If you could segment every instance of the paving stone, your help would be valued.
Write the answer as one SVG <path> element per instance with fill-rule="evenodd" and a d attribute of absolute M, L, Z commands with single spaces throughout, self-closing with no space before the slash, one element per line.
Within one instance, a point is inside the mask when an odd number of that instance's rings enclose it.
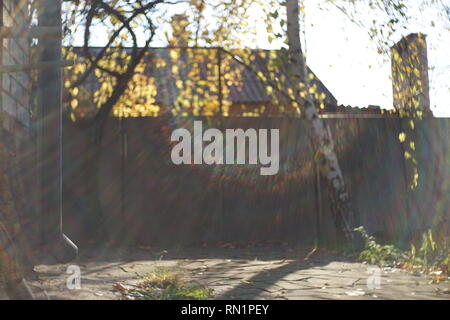
<path fill-rule="evenodd" d="M 82 274 L 82 290 L 67 290 L 67 265 L 52 264 L 37 266 L 36 270 L 39 276 L 39 282 L 46 290 L 51 299 L 119 299 L 123 296 L 112 287 L 116 282 L 126 286 L 135 286 L 139 281 L 139 277 L 160 268 L 174 269 L 184 275 L 186 280 L 199 282 L 213 289 L 215 293 L 214 297 L 220 299 L 364 299 L 450 299 L 450 294 L 438 294 L 449 288 L 449 282 L 430 285 L 425 277 L 419 277 L 397 270 L 386 270 L 381 273 L 381 290 L 372 290 L 367 288 L 368 266 L 363 264 L 351 262 L 343 262 L 342 258 L 329 255 L 321 255 L 319 260 L 314 258 L 307 262 L 302 259 L 295 260 L 285 255 L 288 250 L 273 248 L 265 249 L 257 248 L 226 250 L 218 248 L 196 249 L 191 248 L 186 250 L 156 249 L 147 250 L 126 248 L 127 250 L 100 249 L 83 252 L 80 258 L 74 263 L 80 266 Z"/>

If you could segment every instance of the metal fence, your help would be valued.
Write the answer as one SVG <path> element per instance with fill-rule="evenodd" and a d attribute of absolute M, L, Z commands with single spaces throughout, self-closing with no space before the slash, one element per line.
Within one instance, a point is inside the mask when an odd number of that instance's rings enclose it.
<path fill-rule="evenodd" d="M 111 118 L 104 130 L 101 144 L 96 143 L 92 131 L 82 129 L 70 121 L 65 123 L 64 142 L 64 190 L 66 231 L 79 242 L 91 238 L 102 230 L 111 238 L 123 243 L 178 245 L 182 244 L 225 241 L 250 243 L 261 242 L 291 242 L 297 244 L 311 244 L 317 239 L 330 243 L 335 241 L 334 226 L 328 200 L 327 185 L 319 176 L 313 160 L 307 121 L 299 118 L 197 117 L 175 117 L 167 116 L 120 119 Z M 409 190 L 403 147 L 398 138 L 402 120 L 396 117 L 377 118 L 323 119 L 331 127 L 336 147 L 358 220 L 372 234 L 378 234 L 390 239 L 405 240 L 413 234 L 448 216 L 448 197 L 442 196 L 450 191 L 446 182 L 450 176 L 450 150 L 447 138 L 450 122 L 446 119 L 427 119 L 417 124 L 417 157 L 420 175 L 419 190 Z M 280 172 L 273 176 L 260 176 L 259 166 L 249 165 L 174 165 L 171 161 L 170 134 L 176 128 L 182 127 L 191 130 L 195 119 L 203 120 L 204 127 L 227 128 L 280 129 Z"/>

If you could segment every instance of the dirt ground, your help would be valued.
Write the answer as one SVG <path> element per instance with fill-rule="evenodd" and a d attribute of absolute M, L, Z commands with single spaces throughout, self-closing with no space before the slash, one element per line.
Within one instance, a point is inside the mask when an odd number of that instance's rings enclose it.
<path fill-rule="evenodd" d="M 400 270 L 387 268 L 380 271 L 379 289 L 373 281 L 375 273 L 369 271 L 369 266 L 344 259 L 330 253 L 318 252 L 308 255 L 308 251 L 284 247 L 256 248 L 241 249 L 211 248 L 170 249 L 138 248 L 114 249 L 109 248 L 81 250 L 80 257 L 69 265 L 54 264 L 51 260 L 35 267 L 38 278 L 30 283 L 45 289 L 50 299 L 123 299 L 122 293 L 113 287 L 119 282 L 124 288 L 133 288 L 144 275 L 161 268 L 175 270 L 181 273 L 186 280 L 202 284 L 214 290 L 214 299 L 380 299 L 450 299 L 449 282 L 431 284 L 428 277 L 418 274 L 414 275 Z M 68 290 L 67 281 L 71 274 L 66 272 L 71 264 L 77 266 L 81 269 L 81 289 Z"/>

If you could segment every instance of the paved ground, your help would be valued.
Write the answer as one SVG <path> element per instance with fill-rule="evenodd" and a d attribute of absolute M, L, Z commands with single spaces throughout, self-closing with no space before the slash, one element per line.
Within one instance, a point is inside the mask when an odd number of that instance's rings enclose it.
<path fill-rule="evenodd" d="M 214 298 L 219 299 L 450 299 L 449 283 L 431 284 L 425 276 L 409 274 L 399 270 L 386 269 L 381 271 L 381 289 L 369 289 L 366 280 L 371 276 L 366 265 L 339 258 L 329 253 L 317 252 L 309 256 L 305 250 L 280 247 L 274 248 L 228 249 L 223 248 L 179 249 L 153 249 L 147 248 L 125 249 L 102 249 L 83 251 L 79 259 L 72 264 L 81 267 L 81 290 L 68 290 L 66 283 L 69 274 L 66 273 L 68 265 L 51 264 L 41 265 L 35 268 L 40 279 L 31 283 L 44 287 L 51 299 L 122 299 L 121 293 L 113 288 L 114 284 L 119 283 L 127 288 L 132 288 L 138 281 L 140 277 L 159 268 L 168 268 L 177 270 L 183 274 L 187 280 L 198 282 L 214 289 Z"/>

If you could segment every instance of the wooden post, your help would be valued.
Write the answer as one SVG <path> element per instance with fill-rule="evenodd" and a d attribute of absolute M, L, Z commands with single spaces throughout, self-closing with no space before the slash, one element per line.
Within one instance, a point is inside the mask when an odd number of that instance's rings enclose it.
<path fill-rule="evenodd" d="M 315 193 L 317 209 L 316 220 L 316 235 L 317 239 L 316 240 L 316 244 L 317 246 L 321 246 L 323 241 L 322 240 L 322 230 L 321 226 L 323 222 L 322 196 L 321 182 L 321 178 L 320 169 L 316 161 L 313 161 L 314 165 L 314 171 L 316 180 L 315 181 Z M 314 146 L 313 142 L 311 140 L 311 145 Z"/>
<path fill-rule="evenodd" d="M 44 244 L 48 247 L 50 253 L 61 262 L 68 262 L 77 256 L 77 247 L 63 234 L 62 227 L 62 68 L 48 68 L 39 71 L 38 87 L 39 121 L 39 135 L 38 139 L 39 151 L 39 187 L 41 194 L 40 208 L 41 220 L 41 227 Z M 40 3 L 38 19 L 39 27 L 53 27 L 62 28 L 61 7 L 61 0 L 41 0 Z M 44 63 L 50 61 L 62 61 L 62 39 L 53 37 L 39 39 L 39 63 Z"/>
<path fill-rule="evenodd" d="M 5 26 L 0 26 L 0 38 L 32 39 L 44 37 L 49 37 L 62 38 L 62 29 L 55 27 L 31 27 L 26 29 L 22 28 L 13 27 Z"/>
<path fill-rule="evenodd" d="M 222 123 L 223 111 L 223 96 L 222 71 L 222 48 L 218 46 L 217 50 L 218 68 L 218 90 L 219 106 L 220 120 Z"/>
<path fill-rule="evenodd" d="M 31 64 L 24 64 L 4 65 L 0 66 L 0 74 L 7 73 L 23 72 L 26 71 L 39 70 L 51 68 L 61 68 L 73 66 L 76 62 L 74 61 L 48 61 L 39 63 Z"/>

